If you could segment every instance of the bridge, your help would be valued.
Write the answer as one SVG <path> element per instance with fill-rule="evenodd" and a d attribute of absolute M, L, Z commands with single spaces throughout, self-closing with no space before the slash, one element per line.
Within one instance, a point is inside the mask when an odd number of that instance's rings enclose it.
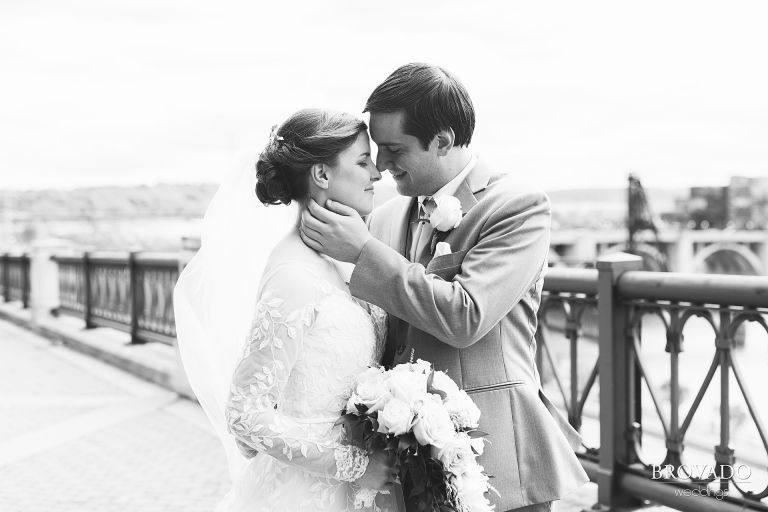
<path fill-rule="evenodd" d="M 768 275 L 768 233 L 764 231 L 730 230 L 714 230 L 660 230 L 657 237 L 648 232 L 636 234 L 636 253 L 643 258 L 643 265 L 645 270 L 661 270 L 666 262 L 667 270 L 674 272 L 749 275 Z M 603 230 L 587 229 L 553 230 L 551 239 L 550 262 L 553 266 L 589 267 L 602 255 L 628 250 L 627 231 L 620 229 Z"/>
<path fill-rule="evenodd" d="M 546 277 L 537 333 L 537 363 L 545 389 L 585 439 L 577 455 L 597 489 L 597 510 L 638 507 L 648 500 L 681 510 L 700 511 L 768 511 L 768 432 L 762 420 L 768 415 L 768 402 L 751 397 L 765 382 L 765 343 L 768 332 L 768 277 L 642 271 L 643 258 L 617 253 L 599 258 L 594 269 L 551 268 Z M 79 321 L 83 329 L 106 327 L 124 332 L 130 346 L 174 347 L 175 338 L 171 288 L 189 255 L 117 254 L 50 255 L 40 251 L 29 256 L 4 255 L 0 260 L 0 297 L 30 310 L 29 328 L 45 331 L 51 310 Z M 688 234 L 688 253 L 704 262 L 717 261 L 718 248 L 730 242 L 701 233 Z M 555 245 L 607 250 L 621 242 L 602 233 L 588 244 L 586 237 L 555 240 Z M 660 467 L 682 468 L 693 464 L 713 469 L 702 478 L 658 472 Z M 765 241 L 752 233 L 740 242 L 760 251 Z M 729 471 L 736 467 L 751 469 L 751 481 Z M 748 343 L 739 342 L 738 332 L 746 326 L 752 331 Z M 662 236 L 659 240 L 671 248 L 674 241 Z"/>

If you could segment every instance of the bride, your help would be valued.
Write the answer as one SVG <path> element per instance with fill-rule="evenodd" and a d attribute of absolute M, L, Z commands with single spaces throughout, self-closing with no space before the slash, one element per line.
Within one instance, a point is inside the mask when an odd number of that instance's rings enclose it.
<path fill-rule="evenodd" d="M 352 298 L 344 280 L 349 271 L 340 263 L 310 250 L 300 239 L 297 227 L 300 212 L 310 197 L 322 204 L 329 198 L 354 208 L 361 216 L 369 214 L 373 206 L 373 184 L 382 177 L 372 161 L 366 123 L 348 114 L 307 108 L 292 115 L 273 133 L 257 162 L 256 171 L 228 180 L 220 187 L 205 215 L 201 248 L 181 274 L 174 293 L 178 343 L 188 381 L 226 448 L 233 487 L 217 511 L 340 511 L 353 509 L 356 489 L 387 489 L 396 479 L 396 469 L 383 453 L 368 453 L 345 443 L 339 427 L 334 425 L 346 403 L 356 375 L 379 360 L 383 347 L 386 316 L 380 309 Z"/>

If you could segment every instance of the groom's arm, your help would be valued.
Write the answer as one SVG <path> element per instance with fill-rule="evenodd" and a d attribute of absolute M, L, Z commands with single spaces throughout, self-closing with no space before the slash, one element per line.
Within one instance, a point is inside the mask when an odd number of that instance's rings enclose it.
<path fill-rule="evenodd" d="M 474 207 L 490 209 L 494 212 L 484 218 L 478 230 L 478 242 L 465 254 L 460 271 L 450 282 L 426 273 L 424 266 L 411 262 L 389 246 L 373 238 L 360 218 L 351 208 L 329 202 L 327 210 L 310 201 L 308 209 L 302 215 L 301 237 L 307 245 L 338 260 L 356 262 L 356 267 L 350 282 L 350 290 L 354 296 L 380 306 L 388 312 L 450 345 L 461 348 L 471 345 L 480 339 L 510 311 L 540 278 L 549 247 L 550 207 L 546 195 L 542 193 L 516 194 L 507 188 L 507 195 Z M 371 224 L 387 220 L 375 215 Z"/>
<path fill-rule="evenodd" d="M 412 263 L 382 242 L 372 239 L 365 243 L 350 282 L 350 290 L 354 296 L 378 305 L 390 313 L 452 346 L 463 349 L 480 339 L 507 314 L 534 285 L 541 275 L 549 248 L 550 207 L 545 194 L 528 194 L 509 199 L 501 204 L 485 221 L 480 231 L 477 244 L 468 251 L 463 260 L 460 272 L 449 282 L 426 272 L 423 265 Z"/>

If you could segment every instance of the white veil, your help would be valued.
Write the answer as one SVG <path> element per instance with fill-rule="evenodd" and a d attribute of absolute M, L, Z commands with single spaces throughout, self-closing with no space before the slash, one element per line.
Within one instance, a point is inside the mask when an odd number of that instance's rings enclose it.
<path fill-rule="evenodd" d="M 192 389 L 212 424 L 226 451 L 230 474 L 234 482 L 247 461 L 238 451 L 234 438 L 228 433 L 224 414 L 231 378 L 248 333 L 259 291 L 259 283 L 269 256 L 277 242 L 294 226 L 297 219 L 297 206 L 263 206 L 255 196 L 256 171 L 252 168 L 229 177 L 219 188 L 208 207 L 204 217 L 200 249 L 181 273 L 174 290 L 174 306 L 178 345 L 183 365 Z"/>

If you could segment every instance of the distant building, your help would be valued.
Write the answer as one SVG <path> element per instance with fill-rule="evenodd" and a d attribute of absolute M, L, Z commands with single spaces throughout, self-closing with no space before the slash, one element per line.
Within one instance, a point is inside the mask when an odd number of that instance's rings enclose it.
<path fill-rule="evenodd" d="M 760 229 L 768 229 L 768 178 L 732 177 L 728 186 L 722 187 L 690 187 L 688 198 L 680 199 L 675 202 L 675 211 L 661 215 L 664 220 L 671 223 L 678 223 L 693 229 L 721 229 L 730 228 L 743 230 Z"/>
<path fill-rule="evenodd" d="M 689 222 L 690 227 L 697 229 L 723 229 L 727 227 L 728 223 L 728 219 L 729 187 L 692 187 L 690 190 L 690 198 L 687 206 Z"/>
<path fill-rule="evenodd" d="M 729 225 L 737 229 L 768 229 L 768 178 L 757 178 L 733 177 L 730 182 L 729 193 Z"/>

